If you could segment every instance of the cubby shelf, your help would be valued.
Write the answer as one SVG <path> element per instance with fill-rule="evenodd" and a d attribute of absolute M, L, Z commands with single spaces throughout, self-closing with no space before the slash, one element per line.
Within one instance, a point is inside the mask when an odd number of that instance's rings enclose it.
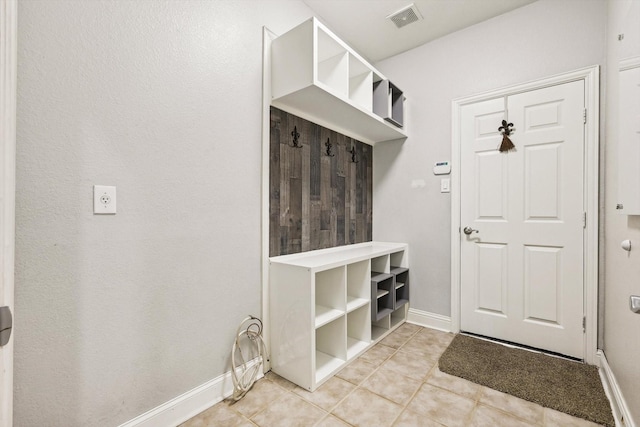
<path fill-rule="evenodd" d="M 408 136 L 403 129 L 403 107 L 405 98 L 402 92 L 364 59 L 315 18 L 311 18 L 273 40 L 271 46 L 271 102 L 273 106 L 369 144 L 390 140 L 403 139 Z M 383 95 L 383 87 L 388 89 Z"/>
<path fill-rule="evenodd" d="M 271 324 L 271 365 L 274 372 L 305 389 L 312 391 L 406 320 L 407 304 L 400 309 L 394 309 L 395 300 L 394 275 L 390 272 L 391 265 L 408 266 L 408 249 L 406 244 L 394 243 L 369 242 L 354 245 L 270 258 L 269 297 Z M 382 280 L 387 288 L 385 313 L 378 311 L 378 294 L 373 294 L 371 284 L 373 280 Z M 372 273 L 372 269 L 381 268 L 383 273 Z M 374 308 L 376 313 L 375 322 L 372 314 Z"/>

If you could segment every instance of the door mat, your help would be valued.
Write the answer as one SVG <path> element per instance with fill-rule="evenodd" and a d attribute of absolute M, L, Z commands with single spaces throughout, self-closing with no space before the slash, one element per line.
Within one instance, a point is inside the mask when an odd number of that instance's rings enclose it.
<path fill-rule="evenodd" d="M 507 347 L 503 345 L 458 334 L 439 359 L 439 369 L 443 372 L 466 379 L 473 382 L 518 397 L 525 400 L 609 427 L 615 427 L 613 415 L 598 373 L 597 367 L 520 349 Z"/>

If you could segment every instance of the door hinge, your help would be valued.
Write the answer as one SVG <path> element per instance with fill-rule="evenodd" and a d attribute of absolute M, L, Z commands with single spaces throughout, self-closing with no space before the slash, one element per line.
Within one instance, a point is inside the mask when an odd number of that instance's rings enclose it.
<path fill-rule="evenodd" d="M 587 122 L 587 111 L 586 107 L 583 111 L 583 123 L 586 124 Z"/>
<path fill-rule="evenodd" d="M 587 229 L 586 228 L 587 222 L 587 213 L 585 212 L 583 212 L 583 228 Z"/>
<path fill-rule="evenodd" d="M 583 333 L 586 332 L 586 316 L 584 316 L 582 321 Z"/>

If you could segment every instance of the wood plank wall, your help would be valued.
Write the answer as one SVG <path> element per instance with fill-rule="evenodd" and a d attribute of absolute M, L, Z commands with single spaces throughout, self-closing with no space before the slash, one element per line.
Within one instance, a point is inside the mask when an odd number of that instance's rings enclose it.
<path fill-rule="evenodd" d="M 271 106 L 270 117 L 270 257 L 363 242 L 372 240 L 372 147 L 348 137 L 278 109 Z M 294 147 L 291 133 L 296 127 L 298 132 L 300 148 Z M 333 157 L 327 155 L 325 143 L 331 141 Z M 351 147 L 356 149 L 356 163 L 352 162 Z"/>

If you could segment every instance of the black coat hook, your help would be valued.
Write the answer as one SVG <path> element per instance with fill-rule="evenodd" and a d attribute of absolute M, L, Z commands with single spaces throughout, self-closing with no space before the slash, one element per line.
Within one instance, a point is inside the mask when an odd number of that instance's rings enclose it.
<path fill-rule="evenodd" d="M 351 154 L 351 161 L 354 163 L 359 163 L 360 160 L 357 158 L 357 154 L 355 146 L 352 145 L 352 147 L 350 151 L 349 151 Z"/>
<path fill-rule="evenodd" d="M 291 134 L 293 138 L 293 144 L 292 146 L 296 148 L 302 148 L 302 147 L 299 142 L 300 133 L 297 131 L 297 126 L 294 126 L 294 130 L 291 133 Z"/>
<path fill-rule="evenodd" d="M 331 143 L 329 138 L 328 137 L 326 144 L 325 142 L 326 150 L 326 155 L 330 157 L 334 157 L 335 155 L 336 154 L 332 152 L 333 145 Z"/>

